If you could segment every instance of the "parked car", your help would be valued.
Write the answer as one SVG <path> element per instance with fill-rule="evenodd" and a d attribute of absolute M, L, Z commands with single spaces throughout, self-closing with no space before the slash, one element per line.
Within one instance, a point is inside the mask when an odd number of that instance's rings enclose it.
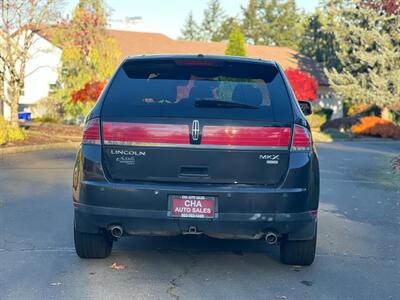
<path fill-rule="evenodd" d="M 76 252 L 82 258 L 105 258 L 110 254 L 114 241 L 125 235 L 145 235 L 166 236 L 186 234 L 204 234 L 211 237 L 226 239 L 265 239 L 266 243 L 280 245 L 281 261 L 286 264 L 307 265 L 312 263 L 315 256 L 319 194 L 319 165 L 309 126 L 303 114 L 312 112 L 308 102 L 297 102 L 281 68 L 277 62 L 226 56 L 182 55 L 153 56 L 130 57 L 123 62 L 109 82 L 86 121 L 82 144 L 77 154 L 73 177 L 74 231 Z"/>

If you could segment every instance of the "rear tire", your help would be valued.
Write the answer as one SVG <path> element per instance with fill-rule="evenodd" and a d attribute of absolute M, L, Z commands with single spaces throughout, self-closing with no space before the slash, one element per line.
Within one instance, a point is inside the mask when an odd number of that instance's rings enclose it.
<path fill-rule="evenodd" d="M 315 258 L 317 236 L 316 232 L 314 238 L 310 240 L 300 241 L 289 241 L 286 239 L 282 239 L 280 247 L 280 258 L 282 263 L 290 265 L 302 265 L 304 266 L 312 264 Z"/>
<path fill-rule="evenodd" d="M 112 240 L 109 236 L 104 233 L 92 234 L 80 232 L 74 229 L 74 235 L 75 247 L 77 255 L 81 258 L 105 258 L 109 256 L 111 252 L 113 244 Z"/>

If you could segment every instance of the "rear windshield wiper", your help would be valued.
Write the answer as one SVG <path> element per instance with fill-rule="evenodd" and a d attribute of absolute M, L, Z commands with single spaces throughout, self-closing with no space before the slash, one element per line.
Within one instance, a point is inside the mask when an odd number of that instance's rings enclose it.
<path fill-rule="evenodd" d="M 220 108 L 218 107 L 225 108 L 242 108 L 253 109 L 257 109 L 260 107 L 256 106 L 238 102 L 225 101 L 219 100 L 213 100 L 201 99 L 195 101 L 195 106 L 198 107 L 215 107 Z"/>

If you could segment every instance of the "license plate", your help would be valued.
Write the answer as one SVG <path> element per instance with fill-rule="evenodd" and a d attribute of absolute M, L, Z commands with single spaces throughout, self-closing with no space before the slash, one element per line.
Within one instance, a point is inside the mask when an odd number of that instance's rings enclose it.
<path fill-rule="evenodd" d="M 215 197 L 205 196 L 189 196 L 181 195 L 175 196 L 170 196 L 170 213 L 172 217 L 191 218 L 214 218 L 215 214 Z"/>

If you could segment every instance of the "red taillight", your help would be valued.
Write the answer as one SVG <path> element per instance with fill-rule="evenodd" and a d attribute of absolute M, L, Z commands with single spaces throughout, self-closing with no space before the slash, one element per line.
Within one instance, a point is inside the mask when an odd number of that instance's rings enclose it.
<path fill-rule="evenodd" d="M 221 126 L 209 126 L 205 125 L 203 129 L 202 140 L 202 144 L 209 145 L 245 146 L 268 147 L 284 147 L 288 148 L 290 137 L 291 128 L 281 127 L 255 127 Z"/>
<path fill-rule="evenodd" d="M 180 124 L 160 124 L 138 123 L 108 122 L 103 122 L 103 128 L 104 144 L 123 144 L 130 145 L 141 144 L 145 145 L 166 144 L 173 144 L 178 145 L 185 144 L 189 144 L 189 129 L 188 125 Z"/>
<path fill-rule="evenodd" d="M 297 125 L 295 125 L 294 129 L 294 133 L 291 150 L 294 151 L 310 151 L 311 149 L 311 136 L 308 130 L 305 128 L 301 126 Z"/>
<path fill-rule="evenodd" d="M 100 119 L 96 118 L 90 120 L 86 122 L 84 129 L 83 136 L 82 144 L 96 144 L 96 145 L 100 144 L 100 135 L 99 120 Z"/>

